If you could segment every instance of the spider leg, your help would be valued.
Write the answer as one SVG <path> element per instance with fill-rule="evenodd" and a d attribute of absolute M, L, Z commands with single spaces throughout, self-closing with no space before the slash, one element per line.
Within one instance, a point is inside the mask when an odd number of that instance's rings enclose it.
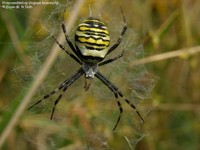
<path fill-rule="evenodd" d="M 68 49 L 67 51 L 64 46 L 58 42 L 56 38 L 53 36 L 52 36 L 55 41 L 63 51 L 64 51 L 77 62 L 80 64 L 82 64 L 82 62 L 73 54 L 69 52 L 68 53 Z"/>
<path fill-rule="evenodd" d="M 66 10 L 66 7 L 64 10 L 63 16 L 62 29 L 65 36 L 67 42 L 70 47 L 75 54 L 75 55 L 71 53 L 67 50 L 64 48 L 64 46 L 59 43 L 54 36 L 52 36 L 53 38 L 62 50 L 63 50 L 71 57 L 77 62 L 80 64 L 82 64 L 82 63 L 79 59 L 79 55 L 76 50 L 71 41 L 70 41 L 66 31 L 66 28 L 64 22 L 64 14 Z"/>
<path fill-rule="evenodd" d="M 62 29 L 65 36 L 65 38 L 69 46 L 76 55 L 79 56 L 79 55 L 76 50 L 74 46 L 70 40 L 67 34 L 66 27 L 64 23 L 64 20 L 62 24 Z"/>
<path fill-rule="evenodd" d="M 43 98 L 39 100 L 28 108 L 29 111 L 31 109 L 40 103 L 44 100 L 55 94 L 56 92 L 60 90 L 64 87 L 65 83 L 67 80 L 65 80 L 60 86 L 49 93 L 43 96 Z"/>
<path fill-rule="evenodd" d="M 62 94 L 60 94 L 55 101 L 54 104 L 51 115 L 50 120 L 54 119 L 53 118 L 53 117 L 55 110 L 56 106 L 61 98 L 62 98 Z"/>
<path fill-rule="evenodd" d="M 64 23 L 65 18 L 64 20 L 64 15 L 66 11 L 66 6 L 63 13 L 63 16 L 62 29 L 65 36 L 65 38 L 68 44 L 74 53 L 78 56 L 80 55 L 77 53 L 76 49 L 70 40 L 67 33 L 66 27 Z"/>
<path fill-rule="evenodd" d="M 124 49 L 118 56 L 111 58 L 100 63 L 99 62 L 99 66 L 101 66 L 112 62 L 120 58 L 124 55 Z"/>
<path fill-rule="evenodd" d="M 113 132 L 115 130 L 119 123 L 121 118 L 121 116 L 123 112 L 123 108 L 119 100 L 117 98 L 118 109 L 119 107 L 120 113 L 118 117 L 117 121 L 113 129 Z"/>
<path fill-rule="evenodd" d="M 123 14 L 123 11 L 121 7 L 120 6 L 121 10 L 121 13 L 123 18 L 124 24 L 124 26 L 119 38 L 118 37 L 117 43 L 114 44 L 108 51 L 107 55 L 114 50 L 119 46 L 125 33 L 127 29 L 127 25 L 125 17 Z"/>
<path fill-rule="evenodd" d="M 58 91 L 62 89 L 64 90 L 66 87 L 67 85 L 67 87 L 69 86 L 77 79 L 82 75 L 84 74 L 84 71 L 82 69 L 81 67 L 77 72 L 62 83 L 59 87 L 47 94 L 43 96 L 43 98 L 39 100 L 28 108 L 29 111 L 31 109 L 40 103 L 44 100 L 45 100 L 54 94 Z"/>
<path fill-rule="evenodd" d="M 67 33 L 66 27 L 64 23 L 64 15 L 63 16 L 62 29 L 65 36 L 65 38 L 69 46 L 75 54 L 77 56 L 80 58 L 80 56 L 76 49 L 70 40 Z M 66 9 L 65 8 L 63 15 L 65 13 Z"/>
<path fill-rule="evenodd" d="M 95 75 L 96 75 L 96 77 L 102 81 L 115 95 L 116 98 L 118 98 L 118 94 L 120 97 L 123 97 L 123 95 L 120 90 L 119 90 L 117 86 L 116 86 L 107 79 L 98 71 Z M 126 103 L 133 108 L 142 121 L 143 123 L 144 121 L 144 120 L 137 109 L 135 105 L 131 103 L 128 99 L 125 99 Z M 120 114 L 118 118 L 117 122 L 113 130 L 113 132 L 116 128 L 120 120 L 122 112 L 123 112 L 123 109 L 120 102 L 117 100 L 118 106 L 120 110 Z"/>
<path fill-rule="evenodd" d="M 118 99 L 118 94 L 121 98 L 123 96 L 121 92 L 118 90 L 116 86 L 109 81 L 99 72 L 98 72 L 94 75 L 96 75 L 96 77 L 102 81 L 114 94 L 117 101 L 118 106 L 120 113 L 118 117 L 117 121 L 113 129 L 113 131 L 115 130 L 119 123 L 121 118 L 122 112 L 123 114 L 123 108 L 119 100 Z"/>
<path fill-rule="evenodd" d="M 53 107 L 50 119 L 52 120 L 54 113 L 54 112 L 56 108 L 56 106 L 62 97 L 64 93 L 68 88 L 70 85 L 71 85 L 79 78 L 84 74 L 84 72 L 81 67 L 76 73 L 67 79 L 64 85 L 64 87 L 61 94 L 57 97 L 54 103 L 54 107 Z"/>
<path fill-rule="evenodd" d="M 125 99 L 126 103 L 130 105 L 128 106 L 131 106 L 135 111 L 142 121 L 144 124 L 145 121 L 144 120 L 137 109 L 136 106 L 127 99 Z"/>

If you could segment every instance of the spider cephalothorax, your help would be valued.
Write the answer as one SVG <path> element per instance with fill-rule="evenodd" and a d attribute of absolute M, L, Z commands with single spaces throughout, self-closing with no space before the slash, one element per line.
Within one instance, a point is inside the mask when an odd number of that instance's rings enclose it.
<path fill-rule="evenodd" d="M 51 119 L 52 119 L 56 106 L 61 98 L 62 98 L 63 94 L 68 88 L 71 85 L 79 78 L 83 75 L 85 75 L 86 79 L 92 79 L 96 77 L 103 83 L 114 93 L 120 112 L 117 122 L 113 129 L 115 130 L 120 120 L 123 109 L 121 103 L 118 99 L 120 96 L 122 99 L 123 95 L 122 92 L 111 82 L 98 70 L 98 66 L 101 66 L 112 62 L 123 56 L 123 51 L 115 57 L 102 61 L 105 57 L 118 47 L 127 29 L 126 21 L 124 15 L 121 8 L 122 17 L 123 15 L 124 26 L 121 32 L 120 36 L 115 44 L 109 47 L 110 43 L 110 39 L 108 30 L 104 23 L 98 19 L 90 17 L 79 24 L 77 29 L 75 33 L 75 45 L 70 41 L 68 36 L 66 32 L 66 28 L 64 23 L 62 23 L 62 29 L 65 35 L 66 40 L 71 49 L 73 53 L 70 52 L 53 37 L 55 41 L 59 46 L 63 50 L 78 63 L 82 66 L 71 76 L 62 83 L 61 83 L 59 87 L 52 91 L 41 99 L 28 108 L 30 109 L 41 102 L 57 92 L 57 91 L 61 91 L 61 92 L 55 101 L 53 109 L 52 108 Z M 143 119 L 137 110 L 134 104 L 131 103 L 127 98 L 123 100 L 130 105 L 136 112 L 143 122 L 145 121 Z M 88 90 L 89 86 L 85 85 L 85 90 Z"/>

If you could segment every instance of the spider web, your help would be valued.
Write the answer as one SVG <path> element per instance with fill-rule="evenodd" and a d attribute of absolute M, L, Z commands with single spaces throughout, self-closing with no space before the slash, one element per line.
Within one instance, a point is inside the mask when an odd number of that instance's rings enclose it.
<path fill-rule="evenodd" d="M 34 108 L 29 112 L 25 112 L 24 118 L 20 122 L 22 130 L 22 135 L 28 144 L 39 149 L 121 149 L 134 149 L 137 144 L 146 136 L 142 129 L 143 125 L 133 109 L 128 106 L 123 99 L 120 99 L 124 110 L 121 120 L 115 132 L 112 131 L 117 119 L 119 112 L 115 98 L 111 91 L 97 79 L 93 80 L 89 91 L 85 92 L 83 88 L 84 84 L 83 76 L 68 89 L 56 108 L 53 121 L 49 119 L 56 95 L 50 98 Z M 149 111 L 142 108 L 142 103 L 145 103 L 144 99 L 150 99 L 150 94 L 157 80 L 156 77 L 148 72 L 143 65 L 135 66 L 130 66 L 130 62 L 143 57 L 144 54 L 143 47 L 140 42 L 140 35 L 136 33 L 133 29 L 129 28 L 120 46 L 112 53 L 107 58 L 115 56 L 125 49 L 124 57 L 112 63 L 99 68 L 100 71 L 123 92 L 125 98 L 128 98 L 131 102 L 135 104 L 137 108 L 145 119 L 148 115 Z M 25 90 L 39 70 L 43 62 L 47 56 L 53 42 L 51 35 L 56 35 L 61 29 L 62 14 L 65 6 L 61 4 L 43 12 L 43 16 L 39 19 L 31 18 L 40 24 L 40 28 L 35 30 L 30 28 L 25 36 L 30 42 L 26 42 L 26 57 L 29 63 L 25 64 L 19 64 L 17 59 L 12 71 L 18 77 L 15 86 Z M 41 85 L 32 101 L 33 103 L 39 99 L 44 95 L 54 89 L 68 77 L 78 69 L 78 65 L 69 57 L 65 53 L 61 51 L 59 56 L 45 80 Z M 116 16 L 110 14 L 107 7 L 101 12 L 94 10 L 91 5 L 89 10 L 86 14 L 96 15 L 102 17 L 102 22 L 104 17 L 108 17 L 108 21 L 105 21 L 111 36 L 111 45 L 116 42 L 119 35 L 123 27 L 123 21 L 120 13 L 120 9 L 116 8 Z M 71 41 L 73 41 L 73 36 L 76 28 L 75 26 L 70 34 Z M 77 24 L 88 16 L 84 14 L 77 22 Z M 38 37 L 45 31 L 49 32 L 43 37 Z M 36 33 L 30 36 L 31 31 Z M 73 5 L 68 3 L 69 8 Z M 26 14 L 25 17 L 31 17 Z M 22 15 L 19 11 L 17 14 Z M 66 45 L 68 49 L 70 48 Z"/>

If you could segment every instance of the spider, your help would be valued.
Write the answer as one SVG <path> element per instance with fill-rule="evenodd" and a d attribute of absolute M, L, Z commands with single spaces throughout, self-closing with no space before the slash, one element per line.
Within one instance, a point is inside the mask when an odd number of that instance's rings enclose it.
<path fill-rule="evenodd" d="M 107 64 L 113 62 L 123 56 L 124 50 L 117 56 L 110 59 L 104 60 L 105 57 L 116 49 L 120 44 L 125 33 L 127 29 L 127 25 L 125 17 L 123 14 L 123 10 L 121 8 L 121 13 L 123 18 L 124 26 L 118 39 L 116 43 L 109 48 L 110 43 L 110 39 L 108 30 L 104 23 L 98 19 L 90 17 L 79 24 L 75 33 L 75 46 L 70 40 L 68 36 L 66 31 L 66 27 L 63 20 L 62 26 L 62 30 L 65 36 L 67 42 L 73 53 L 69 51 L 52 36 L 55 41 L 62 50 L 64 51 L 72 58 L 81 66 L 76 72 L 63 82 L 54 90 L 47 94 L 43 96 L 43 98 L 38 101 L 34 104 L 29 107 L 29 110 L 54 94 L 59 91 L 61 92 L 56 99 L 52 110 L 50 119 L 52 120 L 56 106 L 62 97 L 64 92 L 79 78 L 84 74 L 86 80 L 90 80 L 96 77 L 104 84 L 114 93 L 120 113 L 118 117 L 117 121 L 113 129 L 114 132 L 119 123 L 123 112 L 123 108 L 120 101 L 118 99 L 119 97 L 123 98 L 123 94 L 116 85 L 109 81 L 98 69 L 99 66 L 102 66 Z M 128 99 L 124 99 L 126 103 L 132 107 L 143 122 L 144 121 L 139 112 L 136 108 L 134 104 L 131 103 Z M 89 88 L 90 84 L 85 83 L 84 88 L 86 92 Z M 63 19 L 64 21 L 64 16 Z"/>

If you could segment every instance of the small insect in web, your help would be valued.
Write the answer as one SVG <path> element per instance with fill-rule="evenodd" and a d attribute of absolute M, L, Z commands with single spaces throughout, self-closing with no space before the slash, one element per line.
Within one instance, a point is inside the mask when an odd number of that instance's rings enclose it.
<path fill-rule="evenodd" d="M 123 98 L 123 95 L 119 88 L 107 79 L 98 69 L 98 67 L 105 65 L 109 63 L 113 62 L 123 56 L 124 50 L 118 55 L 110 59 L 104 60 L 104 58 L 116 49 L 120 44 L 124 35 L 125 35 L 127 28 L 126 19 L 121 8 L 121 13 L 123 18 L 124 26 L 118 39 L 116 43 L 109 47 L 110 43 L 110 39 L 108 30 L 104 23 L 98 19 L 90 17 L 79 24 L 75 33 L 75 46 L 70 40 L 67 34 L 65 25 L 63 20 L 62 29 L 65 36 L 67 42 L 73 53 L 70 52 L 53 37 L 53 38 L 60 48 L 68 54 L 72 58 L 81 66 L 76 73 L 75 73 L 59 85 L 59 87 L 47 94 L 40 100 L 28 108 L 29 110 L 54 94 L 59 91 L 62 91 L 55 100 L 50 119 L 54 118 L 53 117 L 56 106 L 62 97 L 64 92 L 79 78 L 84 74 L 86 80 L 90 80 L 96 77 L 104 84 L 114 93 L 120 113 L 116 123 L 113 129 L 113 132 L 116 128 L 121 118 L 123 112 L 123 108 L 118 98 L 120 97 Z M 134 109 L 139 117 L 144 123 L 144 121 L 134 104 L 131 103 L 127 98 L 123 100 Z M 90 85 L 86 82 L 84 87 L 86 92 L 89 89 Z"/>

